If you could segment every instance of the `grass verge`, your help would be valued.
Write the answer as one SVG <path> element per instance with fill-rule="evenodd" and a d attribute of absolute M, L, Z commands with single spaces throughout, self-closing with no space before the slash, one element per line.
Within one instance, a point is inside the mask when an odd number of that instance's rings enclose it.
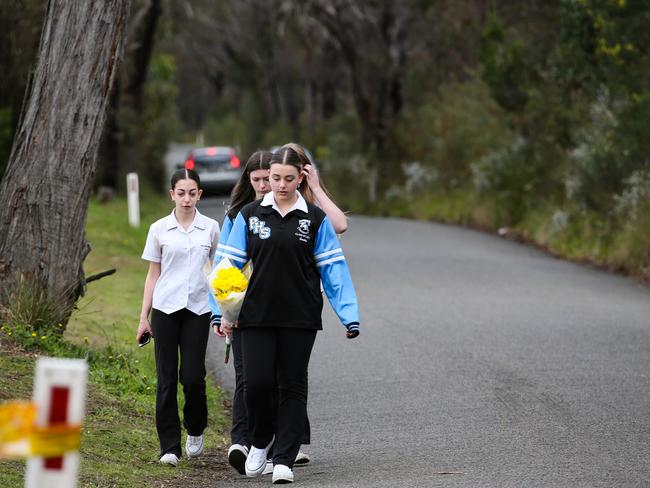
<path fill-rule="evenodd" d="M 225 477 L 226 461 L 223 455 L 224 435 L 228 422 L 225 406 L 227 402 L 224 393 L 212 384 L 208 384 L 209 426 L 205 433 L 206 455 L 196 460 L 183 460 L 176 469 L 158 464 L 158 443 L 155 427 L 155 366 L 152 345 L 141 348 L 135 346 L 135 332 L 138 322 L 146 264 L 140 258 L 149 224 L 137 229 L 130 228 L 127 222 L 126 203 L 119 199 L 104 205 L 91 201 L 86 231 L 93 250 L 84 264 L 86 275 L 116 267 L 117 273 L 88 285 L 87 294 L 79 302 L 62 339 L 56 334 L 36 334 L 28 324 L 3 324 L 0 333 L 0 369 L 4 372 L 0 379 L 0 401 L 30 398 L 34 364 L 38 355 L 65 357 L 86 357 L 89 364 L 88 394 L 81 450 L 82 458 L 79 487 L 205 486 Z M 22 486 L 25 463 L 21 461 L 1 461 L 0 486 Z M 142 222 L 150 223 L 169 212 L 172 208 L 166 199 L 150 196 L 142 201 Z M 179 405 L 182 405 L 182 394 L 179 390 Z M 54 329 L 61 326 L 52 323 Z"/>
<path fill-rule="evenodd" d="M 650 282 L 650 247 L 647 230 L 650 226 L 650 203 L 641 208 L 636 219 L 623 221 L 612 216 L 583 211 L 562 211 L 549 202 L 535 205 L 521 212 L 522 217 L 516 225 L 508 226 L 509 216 L 497 199 L 488 195 L 480 195 L 471 189 L 462 188 L 454 191 L 434 193 L 425 192 L 402 198 L 391 199 L 375 204 L 369 211 L 375 214 L 435 221 L 471 227 L 489 232 L 497 232 L 504 237 L 534 245 L 558 257 L 594 265 L 608 270 L 634 276 L 646 282 Z"/>

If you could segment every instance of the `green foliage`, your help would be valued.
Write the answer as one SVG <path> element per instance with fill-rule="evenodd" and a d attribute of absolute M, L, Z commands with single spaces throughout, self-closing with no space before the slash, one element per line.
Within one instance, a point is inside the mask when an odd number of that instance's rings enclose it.
<path fill-rule="evenodd" d="M 486 85 L 474 78 L 464 83 L 449 84 L 442 87 L 437 95 L 425 98 L 417 108 L 406 110 L 396 129 L 398 144 L 402 149 L 401 162 L 418 162 L 430 169 L 435 176 L 436 183 L 444 189 L 451 189 L 463 186 L 471 179 L 471 165 L 497 148 L 509 145 L 513 138 L 503 111 L 491 98 Z"/>
<path fill-rule="evenodd" d="M 146 224 L 137 229 L 131 228 L 127 223 L 126 204 L 123 199 L 116 199 L 106 205 L 91 201 L 86 231 L 93 249 L 83 266 L 92 273 L 114 265 L 119 270 L 116 274 L 90 284 L 79 309 L 74 312 L 65 333 L 39 334 L 29 325 L 5 321 L 0 326 L 0 400 L 31 397 L 31 382 L 35 353 L 58 357 L 86 358 L 89 365 L 88 395 L 81 447 L 80 486 L 114 486 L 137 488 L 142 486 L 142 479 L 155 486 L 184 483 L 188 486 L 207 486 L 212 478 L 221 476 L 209 451 L 223 447 L 228 420 L 223 408 L 225 393 L 208 382 L 209 425 L 205 435 L 207 454 L 206 459 L 189 462 L 184 459 L 175 471 L 158 464 L 158 442 L 155 427 L 155 365 L 153 344 L 139 349 L 134 343 L 146 266 L 140 257 L 148 229 Z M 169 212 L 171 206 L 166 198 L 154 196 L 145 191 L 141 205 L 143 222 L 151 222 Z M 0 486 L 19 486 L 23 480 L 24 462 L 3 462 L 0 471 Z M 179 405 L 182 405 L 182 388 L 179 388 Z M 4 351 L 8 344 L 12 344 L 9 352 Z M 43 327 L 49 332 L 53 327 Z"/>
<path fill-rule="evenodd" d="M 71 292 L 71 290 L 48 290 L 46 285 L 37 277 L 29 275 L 20 275 L 15 281 L 15 286 L 7 292 L 7 296 L 2 299 L 3 306 L 0 306 L 0 319 L 16 325 L 25 334 L 16 334 L 16 338 L 24 336 L 32 343 L 31 336 L 37 339 L 41 337 L 60 338 L 63 333 L 65 325 L 74 305 L 69 304 L 67 300 L 60 300 L 59 297 Z"/>
<path fill-rule="evenodd" d="M 535 166 L 531 162 L 531 153 L 530 148 L 526 141 L 520 137 L 513 141 L 511 145 L 499 151 L 492 152 L 480 159 L 472 165 L 474 185 L 478 192 L 494 194 L 500 202 L 505 211 L 507 216 L 504 224 L 510 224 L 519 220 L 525 212 L 526 195 L 533 190 L 534 172 Z"/>
<path fill-rule="evenodd" d="M 518 39 L 508 40 L 505 31 L 505 27 L 500 19 L 494 15 L 490 15 L 487 19 L 482 38 L 480 56 L 482 67 L 482 75 L 483 79 L 491 89 L 494 99 L 506 110 L 510 112 L 523 112 L 529 97 L 526 92 L 526 82 L 533 72 L 529 63 L 530 55 L 524 43 Z"/>
<path fill-rule="evenodd" d="M 247 152 L 244 146 L 246 127 L 242 119 L 235 113 L 228 111 L 215 110 L 215 114 L 209 118 L 205 125 L 204 132 L 206 144 L 222 145 L 234 147 L 240 149 L 240 156 L 245 159 L 250 152 L 250 148 Z"/>
<path fill-rule="evenodd" d="M 281 145 L 294 140 L 296 135 L 290 125 L 282 121 L 280 121 L 268 127 L 263 136 L 260 148 L 267 149 L 272 148 L 270 147 Z"/>
<path fill-rule="evenodd" d="M 634 217 L 628 220 L 623 226 L 621 231 L 615 235 L 614 243 L 608 260 L 612 265 L 643 276 L 646 280 L 650 280 L 650 240 L 648 237 L 648 229 L 650 229 L 650 185 L 646 184 L 644 194 L 641 201 L 638 202 Z"/>
<path fill-rule="evenodd" d="M 164 189 L 166 182 L 166 174 L 163 170 L 162 160 L 167 150 L 168 143 L 173 140 L 174 134 L 178 132 L 180 126 L 177 108 L 174 102 L 177 95 L 177 89 L 174 78 L 176 69 L 175 58 L 168 54 L 161 53 L 153 56 L 150 62 L 147 81 L 144 87 L 144 109 L 137 126 L 134 141 L 138 148 L 140 158 L 137 165 L 138 171 L 154 189 Z"/>

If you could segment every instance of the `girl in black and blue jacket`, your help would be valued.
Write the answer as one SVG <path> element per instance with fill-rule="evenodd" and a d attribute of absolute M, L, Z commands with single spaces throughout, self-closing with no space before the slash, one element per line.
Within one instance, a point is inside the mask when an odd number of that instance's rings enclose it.
<path fill-rule="evenodd" d="M 229 206 L 222 225 L 219 246 L 226 246 L 233 222 L 240 210 L 247 204 L 264 197 L 271 189 L 269 183 L 269 172 L 272 152 L 258 150 L 249 157 L 239 180 L 232 192 Z M 248 433 L 248 417 L 246 412 L 243 389 L 243 362 L 240 345 L 239 335 L 236 330 L 232 335 L 233 362 L 235 371 L 235 388 L 232 401 L 231 445 L 228 450 L 228 462 L 241 474 L 245 474 L 244 464 L 251 444 Z M 314 203 L 324 211 L 329 218 L 337 234 L 343 234 L 347 229 L 347 217 L 333 201 L 320 180 L 315 163 L 303 147 L 294 143 L 287 143 L 282 148 L 291 148 L 298 154 L 302 163 L 302 172 L 305 176 L 299 190 L 307 202 Z M 220 328 L 221 314 L 211 293 L 209 299 L 212 315 L 212 323 L 215 333 L 220 336 L 224 335 Z M 311 440 L 309 421 L 306 417 L 301 444 L 309 444 Z M 294 463 L 307 464 L 311 458 L 300 450 Z M 273 469 L 272 463 L 268 463 L 264 473 Z M 218 254 L 215 258 L 215 266 L 223 257 Z"/>
<path fill-rule="evenodd" d="M 306 412 L 307 386 L 306 375 L 312 347 L 318 330 L 322 329 L 321 314 L 323 304 L 320 281 L 330 302 L 346 329 L 347 337 L 354 338 L 360 333 L 357 299 L 346 262 L 335 232 L 325 212 L 313 204 L 307 203 L 297 190 L 303 178 L 301 159 L 295 150 L 285 147 L 273 156 L 271 163 L 271 192 L 262 199 L 245 206 L 235 219 L 226 245 L 220 245 L 217 252 L 242 268 L 249 260 L 253 262 L 253 272 L 238 322 L 234 324 L 222 323 L 222 329 L 229 333 L 236 324 L 241 342 L 246 405 L 249 421 L 249 433 L 252 443 L 245 465 L 247 476 L 257 476 L 265 469 L 267 452 L 275 441 L 273 482 L 293 482 L 292 467 L 299 448 Z M 274 403 L 276 380 L 280 398 L 276 420 Z"/>

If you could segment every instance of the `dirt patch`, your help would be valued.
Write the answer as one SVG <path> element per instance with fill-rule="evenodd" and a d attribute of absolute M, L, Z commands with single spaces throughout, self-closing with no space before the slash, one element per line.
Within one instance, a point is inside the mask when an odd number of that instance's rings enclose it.
<path fill-rule="evenodd" d="M 206 452 L 200 457 L 186 462 L 192 467 L 179 475 L 175 475 L 173 479 L 163 480 L 159 480 L 153 485 L 157 487 L 174 488 L 210 488 L 234 485 L 235 477 L 239 476 L 228 463 L 226 453 L 223 449 L 218 450 L 214 449 Z"/>

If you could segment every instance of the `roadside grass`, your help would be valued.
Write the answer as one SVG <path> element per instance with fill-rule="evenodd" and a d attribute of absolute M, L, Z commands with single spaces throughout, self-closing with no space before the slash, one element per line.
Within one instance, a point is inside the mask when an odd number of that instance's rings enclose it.
<path fill-rule="evenodd" d="M 640 208 L 635 218 L 626 221 L 609 216 L 585 211 L 562 212 L 551 202 L 532 206 L 522 213 L 523 217 L 516 225 L 508 226 L 508 215 L 494 196 L 477 194 L 472 188 L 461 188 L 450 192 L 420 192 L 407 197 L 377 203 L 369 212 L 374 214 L 434 221 L 477 228 L 489 232 L 496 232 L 508 238 L 535 245 L 558 257 L 592 264 L 612 271 L 621 272 L 650 282 L 650 242 L 647 230 L 650 226 L 650 202 Z"/>
<path fill-rule="evenodd" d="M 0 379 L 0 400 L 30 398 L 34 365 L 37 355 L 65 357 L 86 357 L 89 364 L 88 394 L 81 449 L 82 458 L 79 487 L 204 486 L 208 480 L 223 479 L 226 466 L 223 450 L 228 419 L 226 411 L 227 401 L 224 392 L 208 381 L 209 422 L 205 435 L 206 454 L 199 459 L 188 461 L 185 457 L 176 469 L 158 464 L 158 442 L 155 427 L 155 365 L 152 344 L 139 349 L 135 344 L 135 330 L 137 326 L 147 265 L 140 258 L 149 224 L 171 211 L 171 204 L 165 198 L 148 195 L 141 202 L 142 226 L 135 230 L 128 225 L 126 203 L 120 198 L 106 205 L 91 201 L 86 231 L 92 250 L 83 266 L 87 276 L 111 268 L 118 269 L 115 274 L 89 284 L 86 295 L 79 302 L 61 340 L 56 334 L 38 335 L 25 324 L 3 324 L 0 333 L 0 369 L 4 372 Z M 1 461 L 0 486 L 21 486 L 25 463 L 20 461 Z M 182 405 L 182 389 L 179 384 L 179 405 Z"/>
<path fill-rule="evenodd" d="M 3 333 L 0 337 L 0 369 L 2 373 L 0 377 L 0 402 L 11 399 L 23 399 L 31 397 L 33 366 L 35 359 L 27 355 L 8 341 Z M 23 480 L 24 462 L 12 460 L 0 461 L 0 487 L 14 487 L 22 486 Z"/>

